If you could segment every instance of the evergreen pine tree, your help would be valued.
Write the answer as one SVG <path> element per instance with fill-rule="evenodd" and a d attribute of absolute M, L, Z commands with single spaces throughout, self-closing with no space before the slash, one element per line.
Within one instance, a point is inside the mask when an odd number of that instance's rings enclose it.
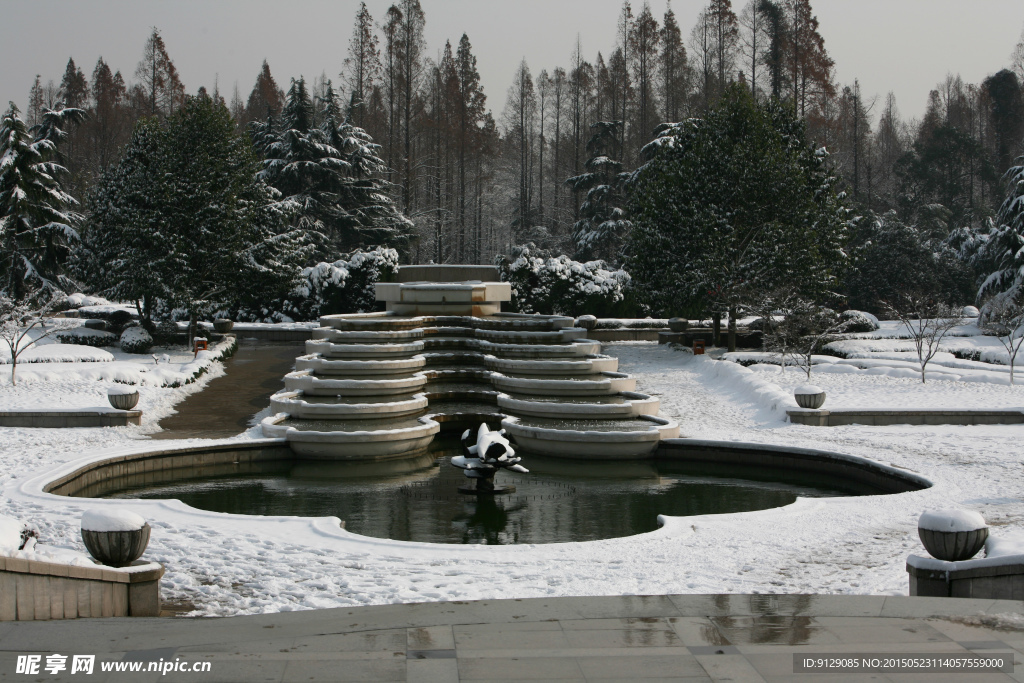
<path fill-rule="evenodd" d="M 623 184 L 630 174 L 622 172 L 622 163 L 607 156 L 616 145 L 622 121 L 603 121 L 592 124 L 591 128 L 594 132 L 587 144 L 587 152 L 591 155 L 585 164 L 586 172 L 568 179 L 565 183 L 575 192 L 587 192 L 579 211 L 580 218 L 574 225 L 573 240 L 576 246 L 577 258 L 585 259 L 598 258 L 615 261 L 633 223 L 625 218 L 623 190 Z"/>
<path fill-rule="evenodd" d="M 337 245 L 343 252 L 357 248 L 384 245 L 400 248 L 406 248 L 415 225 L 400 212 L 391 197 L 392 186 L 386 179 L 388 170 L 380 155 L 381 146 L 376 144 L 365 130 L 353 124 L 350 117 L 341 118 L 337 95 L 328 80 L 328 89 L 324 104 L 322 131 L 329 145 L 339 152 L 348 165 L 348 170 L 341 176 L 338 192 L 338 203 L 343 212 L 340 218 Z"/>
<path fill-rule="evenodd" d="M 57 162 L 58 144 L 65 134 L 62 128 L 74 121 L 82 121 L 85 113 L 78 109 L 44 110 L 40 123 L 29 129 L 13 102 L 0 121 L 0 256 L 0 292 L 15 301 L 20 301 L 31 294 L 43 290 L 50 292 L 72 285 L 63 272 L 71 247 L 80 239 L 75 227 L 82 217 L 72 209 L 78 204 L 61 186 L 61 178 L 67 171 Z"/>
<path fill-rule="evenodd" d="M 1018 306 L 1024 303 L 1024 162 L 1024 156 L 1017 159 L 1018 165 L 1011 168 L 1006 175 L 1008 192 L 994 220 L 992 229 L 981 247 L 978 261 L 991 264 L 992 270 L 985 278 L 978 292 L 979 300 L 998 298 L 1003 301 L 1014 301 Z"/>
<path fill-rule="evenodd" d="M 339 252 L 371 244 L 402 245 L 412 227 L 412 223 L 397 210 L 387 194 L 388 185 L 383 178 L 386 168 L 378 155 L 379 148 L 363 130 L 340 118 L 340 108 L 334 89 L 328 85 L 322 126 L 314 126 L 314 105 L 306 89 L 304 79 L 292 82 L 281 117 L 280 130 L 275 130 L 273 119 L 253 127 L 254 140 L 265 158 L 260 177 L 282 194 L 281 204 L 293 215 L 296 226 L 306 232 L 318 245 L 314 256 L 316 261 L 334 261 Z"/>
<path fill-rule="evenodd" d="M 161 213 L 167 200 L 165 183 L 161 182 L 163 159 L 161 127 L 155 118 L 144 118 L 138 122 L 119 162 L 106 170 L 95 187 L 89 199 L 90 216 L 81 247 L 76 251 L 73 264 L 75 274 L 102 295 L 118 301 L 135 301 L 144 322 L 149 326 L 155 301 L 173 299 L 172 291 L 162 283 L 161 274 L 171 250 Z"/>

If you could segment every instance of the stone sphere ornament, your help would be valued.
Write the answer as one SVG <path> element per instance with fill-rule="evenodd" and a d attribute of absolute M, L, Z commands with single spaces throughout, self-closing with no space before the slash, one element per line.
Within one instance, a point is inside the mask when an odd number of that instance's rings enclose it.
<path fill-rule="evenodd" d="M 812 385 L 802 385 L 796 389 L 794 393 L 797 404 L 800 408 L 809 409 L 820 409 L 824 403 L 826 398 L 826 394 L 824 390 L 819 387 Z"/>
<path fill-rule="evenodd" d="M 465 486 L 458 489 L 462 493 L 477 495 L 491 495 L 515 492 L 515 486 L 495 487 L 494 478 L 498 470 L 505 469 L 520 473 L 529 473 L 528 469 L 519 464 L 521 458 L 517 456 L 504 434 L 504 430 L 492 431 L 482 422 L 475 435 L 468 429 L 461 436 L 463 455 L 453 457 L 450 464 L 463 470 L 466 477 L 475 480 L 476 487 Z"/>
<path fill-rule="evenodd" d="M 984 545 L 989 533 L 989 528 L 981 514 L 972 511 L 956 509 L 925 511 L 919 518 L 918 527 L 919 536 L 926 550 L 936 559 L 952 562 L 967 560 L 973 557 Z"/>
<path fill-rule="evenodd" d="M 139 392 L 134 386 L 116 385 L 109 388 L 107 392 L 108 401 L 113 408 L 120 410 L 132 410 L 139 403 Z"/>
<path fill-rule="evenodd" d="M 102 564 L 113 567 L 123 567 L 129 565 L 140 557 L 146 549 L 150 538 L 151 528 L 139 514 L 126 510 L 89 509 L 83 513 L 81 523 L 81 534 L 87 549 L 92 556 Z"/>

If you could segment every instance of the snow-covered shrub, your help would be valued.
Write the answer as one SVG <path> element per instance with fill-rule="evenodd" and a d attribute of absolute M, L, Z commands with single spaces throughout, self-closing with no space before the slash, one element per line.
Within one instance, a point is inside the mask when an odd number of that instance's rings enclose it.
<path fill-rule="evenodd" d="M 668 327 L 668 323 L 666 319 L 661 319 L 647 318 L 645 319 L 634 319 L 625 321 L 625 327 L 628 329 L 640 329 L 644 330 L 659 329 L 663 329 Z"/>
<path fill-rule="evenodd" d="M 178 337 L 179 333 L 178 325 L 174 322 L 169 320 L 165 320 L 156 325 L 152 335 L 155 343 L 161 346 L 165 346 L 173 344 L 179 341 Z"/>
<path fill-rule="evenodd" d="M 66 309 L 76 309 L 86 306 L 111 305 L 111 302 L 104 298 L 99 296 L 91 296 L 79 292 L 67 295 L 64 305 Z"/>
<path fill-rule="evenodd" d="M 153 338 L 145 329 L 140 326 L 133 326 L 125 329 L 120 337 L 120 349 L 126 353 L 141 354 L 149 352 L 153 345 Z"/>
<path fill-rule="evenodd" d="M 872 314 L 866 312 L 851 309 L 840 313 L 840 319 L 843 323 L 842 331 L 851 333 L 864 332 L 871 332 L 879 329 L 879 323 L 877 318 Z"/>
<path fill-rule="evenodd" d="M 117 343 L 118 336 L 106 331 L 92 329 L 84 327 L 78 327 L 65 330 L 60 332 L 55 335 L 57 340 L 61 343 L 68 344 L 77 344 L 97 347 L 112 346 Z"/>
<path fill-rule="evenodd" d="M 257 311 L 241 309 L 229 317 L 237 321 L 280 322 L 314 320 L 325 314 L 367 312 L 375 308 L 374 282 L 393 280 L 398 268 L 398 253 L 394 248 L 378 247 L 370 251 L 355 251 L 332 263 L 322 262 L 302 270 L 300 282 L 285 300 L 267 305 Z"/>
<path fill-rule="evenodd" d="M 119 334 L 131 325 L 134 320 L 132 314 L 124 310 L 115 310 L 107 317 L 108 325 L 108 329 L 115 334 Z"/>
<path fill-rule="evenodd" d="M 497 264 L 500 268 L 502 280 L 511 283 L 512 295 L 509 309 L 515 312 L 570 315 L 590 314 L 600 316 L 612 315 L 625 299 L 625 291 L 632 279 L 624 270 L 611 268 L 603 261 L 577 262 L 567 256 L 547 257 L 543 254 L 534 255 L 528 246 L 521 248 L 517 258 L 511 260 L 504 256 L 498 256 Z"/>

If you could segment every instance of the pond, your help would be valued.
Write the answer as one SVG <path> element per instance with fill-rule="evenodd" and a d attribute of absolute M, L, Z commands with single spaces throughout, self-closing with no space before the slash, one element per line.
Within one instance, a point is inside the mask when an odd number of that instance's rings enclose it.
<path fill-rule="evenodd" d="M 489 497 L 460 494 L 457 489 L 469 481 L 449 462 L 456 446 L 451 438 L 441 438 L 437 449 L 417 460 L 386 463 L 337 463 L 295 462 L 280 472 L 221 478 L 195 478 L 171 484 L 125 489 L 105 495 L 111 498 L 176 498 L 195 508 L 219 512 L 258 515 L 335 516 L 345 521 L 347 531 L 367 536 L 405 541 L 463 544 L 518 544 L 597 540 L 650 532 L 658 528 L 657 515 L 682 516 L 751 511 L 788 505 L 798 498 L 873 494 L 879 492 L 823 475 L 758 468 L 661 461 L 625 462 L 579 462 L 529 455 L 523 460 L 531 474 L 498 473 L 496 484 L 515 486 L 515 493 Z"/>

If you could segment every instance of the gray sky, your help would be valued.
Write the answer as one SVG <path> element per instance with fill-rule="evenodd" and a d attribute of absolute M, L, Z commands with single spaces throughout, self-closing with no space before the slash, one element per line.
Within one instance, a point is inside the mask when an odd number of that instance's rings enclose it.
<path fill-rule="evenodd" d="M 324 72 L 337 83 L 359 0 L 175 0 L 4 0 L 0 30 L 0 102 L 14 100 L 23 110 L 35 73 L 59 83 L 69 55 L 89 77 L 99 56 L 131 81 L 151 26 L 158 26 L 189 93 L 219 78 L 220 88 L 228 99 L 236 82 L 245 99 L 265 57 L 279 84 L 286 89 L 290 77 L 302 74 L 310 80 Z M 864 96 L 878 95 L 880 100 L 892 89 L 903 117 L 919 117 L 924 111 L 928 92 L 949 73 L 960 73 L 965 81 L 975 83 L 1006 65 L 1024 26 L 1024 1 L 1009 0 L 811 0 L 829 53 L 836 63 L 838 83 L 845 84 L 858 77 Z M 463 32 L 468 34 L 476 55 L 489 107 L 499 116 L 515 68 L 525 55 L 533 73 L 567 64 L 578 33 L 588 60 L 611 51 L 621 0 L 423 0 L 429 54 L 433 55 L 450 39 L 454 46 Z M 686 38 L 705 0 L 675 0 L 673 8 Z M 374 19 L 379 22 L 392 0 L 366 0 Z M 651 0 L 652 10 L 660 23 L 666 0 Z M 635 13 L 643 3 L 633 0 Z"/>

